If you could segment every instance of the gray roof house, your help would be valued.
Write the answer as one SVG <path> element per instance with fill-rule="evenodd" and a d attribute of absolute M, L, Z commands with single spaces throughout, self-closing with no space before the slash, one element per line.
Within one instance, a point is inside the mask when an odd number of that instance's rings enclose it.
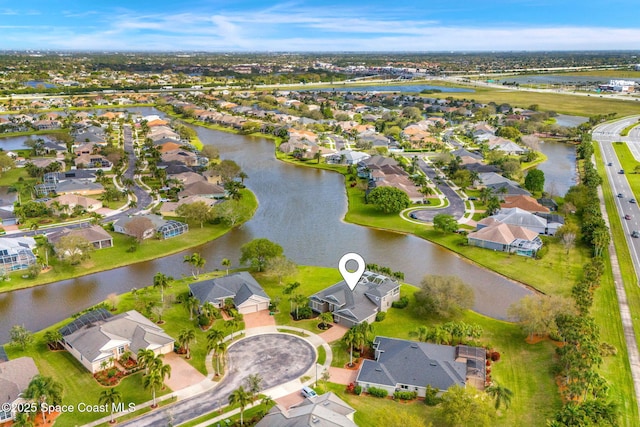
<path fill-rule="evenodd" d="M 354 427 L 358 426 L 353 420 L 354 409 L 347 404 L 332 392 L 330 392 L 311 398 L 306 398 L 304 401 L 285 410 L 278 406 L 274 406 L 265 417 L 256 424 L 256 427 L 268 427 L 272 426 L 287 427 Z"/>
<path fill-rule="evenodd" d="M 64 347 L 90 371 L 94 373 L 113 365 L 113 361 L 119 359 L 125 351 L 131 351 L 133 358 L 141 348 L 153 350 L 155 354 L 165 354 L 173 351 L 174 339 L 165 333 L 164 330 L 135 310 L 132 310 L 109 318 L 95 321 L 73 331 L 62 329 Z"/>
<path fill-rule="evenodd" d="M 173 220 L 165 220 L 157 215 L 136 215 L 138 216 L 127 217 L 116 220 L 113 225 L 114 227 L 114 231 L 118 233 L 130 235 L 127 230 L 127 226 L 130 222 L 144 218 L 148 220 L 148 228 L 144 233 L 143 238 L 146 239 L 153 237 L 157 234 L 163 239 L 174 237 L 182 234 L 188 232 L 188 224 Z"/>
<path fill-rule="evenodd" d="M 20 403 L 25 403 L 21 395 L 27 388 L 32 379 L 40 373 L 31 357 L 21 357 L 13 360 L 0 363 L 0 389 L 3 393 L 0 393 L 0 424 L 6 421 L 13 420 L 16 414 L 16 409 Z"/>
<path fill-rule="evenodd" d="M 247 272 L 239 272 L 233 274 L 218 278 L 206 280 L 189 284 L 189 288 L 192 295 L 199 300 L 201 305 L 207 302 L 213 303 L 218 308 L 223 306 L 226 299 L 232 298 L 237 311 L 242 314 L 250 313 L 269 309 L 270 299 L 258 282 Z"/>
<path fill-rule="evenodd" d="M 349 327 L 366 321 L 370 323 L 375 322 L 375 317 L 378 312 L 386 312 L 393 302 L 400 299 L 400 287 L 399 283 L 385 276 L 371 272 L 365 271 L 360 280 L 352 291 L 345 281 L 341 281 L 309 297 L 309 304 L 313 311 L 320 313 L 333 312 L 334 322 Z"/>
<path fill-rule="evenodd" d="M 463 386 L 468 383 L 482 389 L 485 382 L 485 371 L 486 351 L 481 348 L 460 345 L 456 346 L 450 346 L 383 337 L 376 337 L 373 343 L 373 347 L 375 351 L 375 360 L 364 360 L 357 375 L 356 382 L 365 392 L 370 387 L 382 388 L 392 394 L 396 391 L 416 391 L 420 397 L 424 397 L 427 385 L 443 391 L 455 385 Z"/>
<path fill-rule="evenodd" d="M 477 228 L 481 229 L 490 218 L 502 223 L 523 227 L 541 234 L 550 235 L 554 235 L 559 227 L 563 226 L 558 215 L 545 217 L 531 213 L 519 208 L 502 208 L 497 213 L 492 216 L 482 220 L 477 223 Z"/>

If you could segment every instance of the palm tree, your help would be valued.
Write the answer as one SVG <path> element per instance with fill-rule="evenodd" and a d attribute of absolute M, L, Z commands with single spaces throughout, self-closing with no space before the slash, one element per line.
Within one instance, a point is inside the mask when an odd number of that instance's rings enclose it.
<path fill-rule="evenodd" d="M 225 258 L 224 258 L 221 263 L 222 266 L 225 267 L 226 267 L 226 275 L 230 274 L 229 273 L 229 267 L 231 266 L 231 262 L 229 259 Z"/>
<path fill-rule="evenodd" d="M 189 295 L 185 300 L 185 306 L 189 312 L 190 315 L 189 320 L 193 320 L 193 312 L 198 308 L 199 304 L 199 300 L 192 295 Z"/>
<path fill-rule="evenodd" d="M 110 423 L 115 423 L 114 414 L 113 416 L 114 410 L 114 406 L 115 406 L 122 402 L 122 394 L 115 388 L 109 388 L 102 391 L 99 397 L 99 405 L 107 405 L 110 409 Z"/>
<path fill-rule="evenodd" d="M 56 349 L 60 348 L 60 342 L 62 341 L 63 337 L 61 333 L 59 331 L 55 330 L 50 330 L 45 333 L 44 337 L 50 349 Z"/>
<path fill-rule="evenodd" d="M 230 405 L 238 404 L 241 410 L 240 415 L 241 415 L 240 420 L 242 426 L 243 424 L 243 415 L 245 407 L 252 402 L 252 397 L 250 393 L 244 390 L 245 389 L 241 386 L 230 394 L 228 399 Z"/>
<path fill-rule="evenodd" d="M 195 331 L 192 329 L 184 328 L 178 336 L 178 341 L 181 347 L 184 347 L 186 351 L 186 358 L 189 359 L 190 357 L 190 343 L 196 341 Z"/>
<path fill-rule="evenodd" d="M 233 340 L 235 329 L 239 326 L 239 322 L 238 319 L 234 318 L 228 319 L 230 320 L 225 321 L 225 327 L 230 328 L 231 330 L 231 337 Z"/>
<path fill-rule="evenodd" d="M 200 273 L 200 269 L 206 264 L 206 259 L 202 258 L 199 253 L 194 253 L 191 255 L 185 255 L 183 261 L 183 262 L 188 263 L 193 267 L 192 272 L 193 277 L 196 278 Z"/>
<path fill-rule="evenodd" d="M 145 389 L 152 389 L 152 401 L 153 399 L 152 408 L 157 407 L 156 400 L 156 389 L 160 387 L 164 384 L 163 378 L 160 372 L 156 370 L 152 370 L 146 375 L 143 380 L 143 384 Z"/>
<path fill-rule="evenodd" d="M 171 278 L 160 272 L 159 272 L 154 275 L 153 282 L 153 287 L 156 288 L 160 288 L 161 296 L 161 301 L 163 304 L 164 300 L 164 289 L 168 287 L 169 280 L 171 280 Z"/>
<path fill-rule="evenodd" d="M 486 392 L 495 399 L 495 408 L 498 410 L 502 403 L 504 403 L 505 408 L 509 408 L 511 401 L 512 396 L 513 398 L 513 392 L 509 389 L 501 385 L 496 382 L 486 389 Z"/>
<path fill-rule="evenodd" d="M 42 414 L 43 420 L 46 424 L 45 411 L 46 405 L 61 405 L 63 389 L 62 385 L 51 377 L 40 375 L 36 375 L 29 384 L 25 393 L 24 394 L 27 399 L 31 399 L 38 402 L 39 408 Z"/>
<path fill-rule="evenodd" d="M 238 175 L 238 178 L 242 179 L 241 180 L 241 184 L 244 185 L 244 180 L 248 178 L 248 176 L 245 172 L 241 171 Z"/>
<path fill-rule="evenodd" d="M 35 427 L 35 423 L 34 422 L 31 418 L 31 414 L 30 414 L 26 412 L 17 412 L 12 424 L 10 424 L 14 427 Z"/>
<path fill-rule="evenodd" d="M 373 324 L 369 324 L 369 323 L 365 321 L 355 326 L 360 334 L 358 342 L 361 352 L 363 352 L 366 345 L 373 339 L 374 333 L 374 329 Z"/>
<path fill-rule="evenodd" d="M 256 395 L 260 391 L 263 378 L 258 374 L 250 374 L 245 380 L 247 387 L 248 391 L 252 394 L 252 400 L 255 400 Z"/>
<path fill-rule="evenodd" d="M 350 347 L 350 359 L 349 366 L 352 367 L 353 365 L 353 348 L 356 343 L 358 340 L 358 336 L 359 332 L 357 331 L 355 327 L 351 327 L 345 334 L 342 339 L 345 344 Z"/>
<path fill-rule="evenodd" d="M 145 366 L 145 375 L 149 373 L 149 368 L 151 364 L 156 357 L 154 351 L 150 349 L 140 349 L 137 354 L 137 363 L 141 366 Z"/>
<path fill-rule="evenodd" d="M 215 351 L 216 365 L 216 374 L 220 376 L 220 360 L 221 358 L 223 362 L 222 364 L 224 367 L 224 355 L 226 354 L 227 346 L 226 342 L 224 341 L 220 341 L 213 347 L 214 353 Z"/>
<path fill-rule="evenodd" d="M 270 396 L 266 395 L 262 398 L 261 403 L 263 406 L 264 404 L 264 409 L 262 410 L 263 414 L 266 414 L 268 410 L 271 405 L 275 404 L 274 400 L 270 397 Z"/>

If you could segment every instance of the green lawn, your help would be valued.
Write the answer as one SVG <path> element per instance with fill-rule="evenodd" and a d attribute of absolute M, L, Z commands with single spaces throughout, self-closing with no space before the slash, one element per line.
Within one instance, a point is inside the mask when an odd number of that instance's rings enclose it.
<path fill-rule="evenodd" d="M 35 334 L 35 343 L 24 352 L 13 346 L 5 346 L 9 356 L 12 359 L 26 355 L 34 359 L 41 375 L 51 376 L 63 385 L 64 392 L 63 397 L 63 404 L 70 405 L 77 409 L 80 403 L 97 406 L 100 393 L 104 389 L 80 363 L 69 353 L 65 351 L 54 352 L 49 351 L 43 338 L 45 330 Z M 142 371 L 125 378 L 116 387 L 122 394 L 122 400 L 125 404 L 132 403 L 139 404 L 150 400 L 152 396 L 151 391 L 144 389 L 142 382 Z M 56 421 L 55 426 L 73 426 L 83 424 L 110 414 L 107 413 L 76 412 L 62 414 Z M 164 390 L 156 392 L 157 397 L 171 392 L 168 388 Z M 62 322 L 55 327 L 60 328 Z"/>
<path fill-rule="evenodd" d="M 77 266 L 71 266 L 60 263 L 50 257 L 50 263 L 55 267 L 51 271 L 41 274 L 36 279 L 23 279 L 20 271 L 11 274 L 11 281 L 0 282 L 0 292 L 4 292 L 67 279 L 158 258 L 198 246 L 219 237 L 229 231 L 231 227 L 221 224 L 205 224 L 204 228 L 200 228 L 198 224 L 190 224 L 190 229 L 188 233 L 177 237 L 165 240 L 150 239 L 139 245 L 136 251 L 127 253 L 127 249 L 131 246 L 130 237 L 115 233 L 111 233 L 114 240 L 114 247 L 94 251 L 90 259 Z M 240 201 L 246 214 L 242 222 L 249 220 L 257 208 L 258 203 L 253 193 L 246 189 L 242 191 L 243 196 Z"/>

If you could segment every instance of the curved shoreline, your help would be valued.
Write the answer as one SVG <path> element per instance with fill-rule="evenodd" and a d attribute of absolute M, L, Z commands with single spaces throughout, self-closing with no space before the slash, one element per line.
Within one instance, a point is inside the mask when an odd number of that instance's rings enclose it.
<path fill-rule="evenodd" d="M 89 275 L 103 272 L 141 263 L 163 258 L 184 251 L 195 248 L 216 240 L 222 237 L 234 229 L 241 226 L 252 218 L 257 210 L 259 202 L 254 193 L 245 188 L 246 193 L 245 197 L 251 196 L 250 206 L 252 206 L 252 210 L 249 216 L 241 222 L 232 227 L 225 227 L 219 234 L 215 232 L 214 237 L 198 241 L 188 245 L 171 248 L 158 257 L 154 255 L 137 259 L 133 262 L 125 262 L 114 264 L 106 268 L 98 268 L 94 269 L 88 268 L 75 272 L 67 277 L 57 278 L 50 280 L 37 280 L 44 276 L 39 275 L 38 278 L 27 281 L 25 286 L 20 285 L 7 289 L 2 289 L 0 281 L 0 294 L 26 289 L 39 287 L 62 281 L 70 280 Z M 189 229 L 196 234 L 198 229 Z M 77 266 L 74 268 L 82 268 L 82 266 Z M 100 256 L 99 252 L 96 256 Z"/>

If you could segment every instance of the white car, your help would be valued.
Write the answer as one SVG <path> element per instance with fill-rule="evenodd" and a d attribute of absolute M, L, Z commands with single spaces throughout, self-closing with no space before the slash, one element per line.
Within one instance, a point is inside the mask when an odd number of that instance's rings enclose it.
<path fill-rule="evenodd" d="M 302 388 L 301 392 L 304 397 L 309 398 L 313 398 L 317 397 L 317 393 L 312 389 L 309 387 L 306 386 Z"/>

